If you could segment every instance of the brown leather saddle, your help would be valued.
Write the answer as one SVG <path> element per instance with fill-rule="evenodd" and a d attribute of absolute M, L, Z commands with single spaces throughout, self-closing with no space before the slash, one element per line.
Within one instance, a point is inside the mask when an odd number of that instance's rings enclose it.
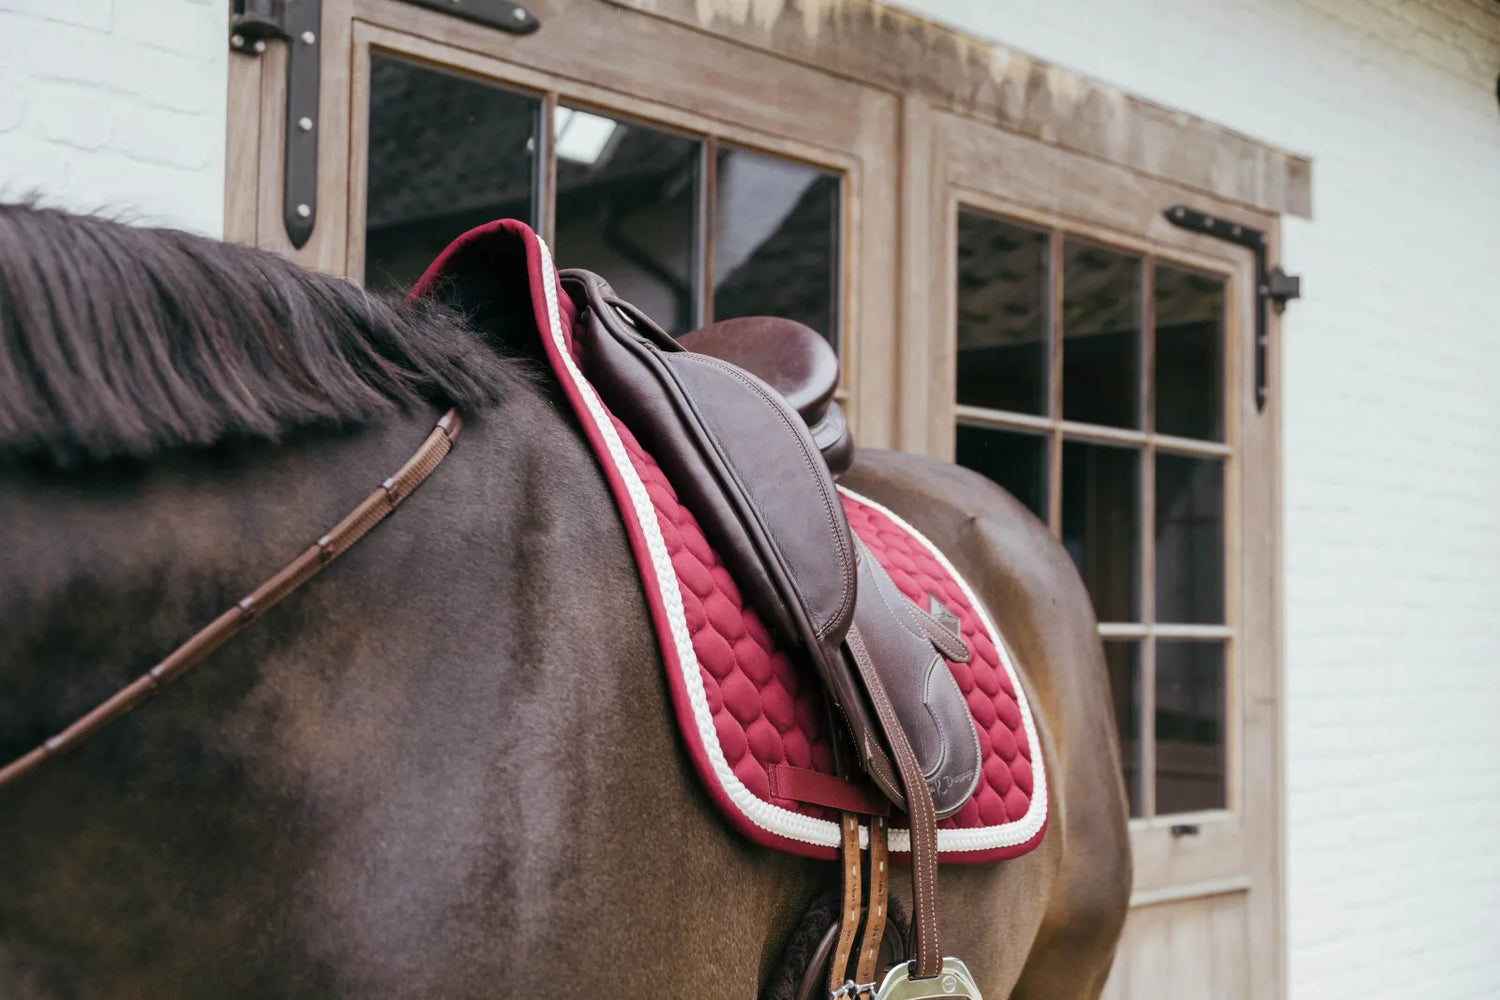
<path fill-rule="evenodd" d="M 907 807 L 888 728 L 881 723 L 875 701 L 887 697 L 921 767 L 939 819 L 955 813 L 968 799 L 979 780 L 980 746 L 967 704 L 943 661 L 970 658 L 952 615 L 935 600 L 926 610 L 908 601 L 850 531 L 833 480 L 852 460 L 854 442 L 835 396 L 839 370 L 836 357 L 822 336 L 794 321 L 758 317 L 728 320 L 674 340 L 591 271 L 563 270 L 559 279 L 579 310 L 578 336 L 595 364 L 591 378 L 607 407 L 620 416 L 658 461 L 769 628 L 807 653 L 847 722 L 864 770 L 899 809 Z M 865 678 L 844 647 L 851 625 L 858 626 L 873 665 L 874 675 Z"/>
<path fill-rule="evenodd" d="M 768 628 L 809 659 L 849 735 L 861 769 L 886 798 L 910 817 L 917 958 L 890 973 L 904 984 L 940 983 L 943 995 L 978 995 L 960 962 L 942 957 L 937 941 L 935 890 L 938 819 L 959 811 L 980 779 L 980 744 L 968 706 L 945 661 L 970 659 L 955 616 L 933 596 L 925 609 L 908 600 L 850 529 L 834 481 L 853 459 L 853 441 L 835 396 L 839 364 L 829 345 L 813 331 L 792 321 L 763 318 L 729 320 L 674 340 L 591 271 L 562 270 L 559 283 L 576 308 L 575 338 L 590 361 L 590 381 L 608 409 L 621 419 L 654 457 Z M 840 983 L 860 920 L 860 818 L 846 810 L 842 826 L 846 910 L 829 986 L 834 996 L 927 996 L 870 981 L 885 908 L 885 822 L 869 809 L 871 900 L 865 938 L 871 942 L 854 978 Z"/>

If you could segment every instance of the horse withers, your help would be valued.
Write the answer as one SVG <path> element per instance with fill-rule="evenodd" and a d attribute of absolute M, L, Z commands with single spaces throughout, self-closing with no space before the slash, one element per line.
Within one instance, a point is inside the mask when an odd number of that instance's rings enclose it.
<path fill-rule="evenodd" d="M 145 706 L 0 793 L 0 996 L 23 998 L 173 996 L 506 997 L 565 991 L 629 997 L 760 996 L 808 904 L 838 882 L 834 864 L 766 851 L 733 832 L 714 811 L 683 752 L 634 562 L 610 493 L 550 379 L 521 352 L 507 313 L 391 303 L 246 247 L 22 206 L 0 207 L 0 517 L 9 544 L 0 564 L 0 765 L 26 752 L 118 690 L 306 549 L 414 453 L 449 406 L 466 421 L 459 446 L 384 523 Z M 1095 620 L 1070 560 L 1047 531 L 1007 495 L 973 473 L 915 456 L 861 450 L 844 484 L 898 513 L 944 550 L 978 592 L 1022 667 L 1047 767 L 1051 822 L 1037 850 L 1013 860 L 939 870 L 945 946 L 966 959 L 986 997 L 1095 997 L 1103 987 L 1129 898 L 1129 862 L 1117 743 Z"/>

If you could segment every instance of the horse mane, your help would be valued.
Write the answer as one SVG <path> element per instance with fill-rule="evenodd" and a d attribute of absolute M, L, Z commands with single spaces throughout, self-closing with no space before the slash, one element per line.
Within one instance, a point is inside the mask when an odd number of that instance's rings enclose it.
<path fill-rule="evenodd" d="M 433 403 L 472 411 L 495 403 L 517 377 L 517 364 L 496 351 L 457 312 L 429 302 L 407 303 L 367 292 L 349 281 L 311 272 L 269 252 L 163 228 L 146 228 L 24 204 L 0 205 L 0 458 L 50 461 L 60 465 L 146 457 L 168 448 L 203 447 L 235 439 L 276 441 L 299 429 L 352 427 Z"/>

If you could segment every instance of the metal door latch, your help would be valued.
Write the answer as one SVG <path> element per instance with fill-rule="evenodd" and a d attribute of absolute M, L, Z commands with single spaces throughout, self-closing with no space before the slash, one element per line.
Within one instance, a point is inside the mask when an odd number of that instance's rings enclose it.
<path fill-rule="evenodd" d="M 288 46 L 283 177 L 283 221 L 293 247 L 303 248 L 314 231 L 317 215 L 318 154 L 322 1 L 318 0 L 231 0 L 229 45 L 232 51 L 252 57 L 261 56 L 272 42 L 282 42 Z M 515 34 L 530 34 L 541 26 L 534 12 L 510 0 L 404 0 L 412 4 Z"/>
<path fill-rule="evenodd" d="M 261 56 L 273 40 L 288 45 L 283 176 L 283 218 L 286 231 L 294 247 L 300 248 L 307 243 L 315 227 L 317 204 L 320 62 L 321 0 L 232 0 L 229 41 L 231 50 L 253 57 Z"/>

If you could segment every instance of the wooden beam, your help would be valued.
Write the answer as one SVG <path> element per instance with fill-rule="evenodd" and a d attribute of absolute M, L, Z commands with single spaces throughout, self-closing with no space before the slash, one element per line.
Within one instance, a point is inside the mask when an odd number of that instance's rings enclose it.
<path fill-rule="evenodd" d="M 923 97 L 933 105 L 1261 210 L 1311 218 L 1311 161 L 1217 124 L 1135 97 L 1106 84 L 869 0 L 618 0 L 606 1 L 903 94 Z"/>

